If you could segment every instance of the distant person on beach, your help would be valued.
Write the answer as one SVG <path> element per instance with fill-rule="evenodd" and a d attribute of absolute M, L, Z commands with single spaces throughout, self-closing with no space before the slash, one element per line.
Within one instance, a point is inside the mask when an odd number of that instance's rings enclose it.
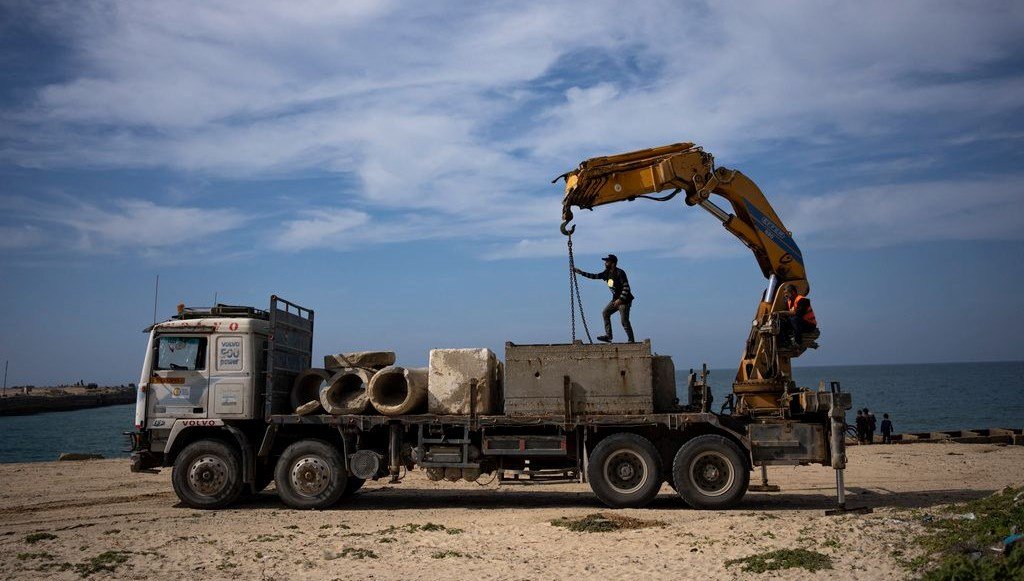
<path fill-rule="evenodd" d="M 858 443 L 864 444 L 866 440 L 867 426 L 867 420 L 862 409 L 858 409 L 855 422 Z"/>
<path fill-rule="evenodd" d="M 889 414 L 885 413 L 883 416 L 883 420 L 881 424 L 882 444 L 891 444 L 891 437 L 893 429 L 891 420 L 889 418 Z"/>
<path fill-rule="evenodd" d="M 867 444 L 874 444 L 874 435 L 877 428 L 876 419 L 874 415 L 868 408 L 864 408 L 864 411 L 867 423 Z"/>
<path fill-rule="evenodd" d="M 817 324 L 815 315 L 808 298 L 798 294 L 794 284 L 787 284 L 783 290 L 788 310 L 778 312 L 782 317 L 782 323 L 788 333 L 792 335 L 793 346 L 801 346 L 803 333 L 817 330 Z M 811 346 L 816 348 L 816 344 Z"/>

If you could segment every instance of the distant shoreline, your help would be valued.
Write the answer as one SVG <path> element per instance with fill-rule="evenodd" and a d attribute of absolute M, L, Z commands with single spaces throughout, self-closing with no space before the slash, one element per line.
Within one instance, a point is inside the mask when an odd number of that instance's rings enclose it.
<path fill-rule="evenodd" d="M 133 403 L 136 401 L 136 387 L 104 387 L 90 388 L 72 387 L 70 388 L 37 388 L 28 394 L 8 395 L 0 398 L 0 416 L 9 415 L 27 415 L 39 413 L 75 410 Z"/>

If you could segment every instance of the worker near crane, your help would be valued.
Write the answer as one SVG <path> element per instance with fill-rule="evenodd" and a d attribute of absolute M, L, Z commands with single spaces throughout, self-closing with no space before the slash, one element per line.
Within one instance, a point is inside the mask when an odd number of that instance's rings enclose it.
<path fill-rule="evenodd" d="M 798 293 L 794 284 L 787 284 L 784 288 L 784 295 L 787 305 L 787 310 L 779 312 L 783 322 L 788 325 L 789 331 L 792 335 L 794 346 L 801 346 L 803 333 L 809 333 L 818 329 L 814 312 L 808 299 Z"/>
<path fill-rule="evenodd" d="M 596 337 L 599 341 L 611 342 L 613 335 L 611 321 L 611 316 L 615 311 L 619 312 L 622 325 L 626 333 L 629 342 L 634 342 L 634 336 L 629 317 L 632 303 L 634 297 L 631 291 L 626 273 L 621 269 L 617 267 L 617 257 L 612 253 L 603 258 L 605 269 L 599 273 L 589 273 L 574 267 L 574 272 L 590 279 L 605 280 L 612 293 L 612 299 L 602 312 L 605 329 L 605 335 Z"/>

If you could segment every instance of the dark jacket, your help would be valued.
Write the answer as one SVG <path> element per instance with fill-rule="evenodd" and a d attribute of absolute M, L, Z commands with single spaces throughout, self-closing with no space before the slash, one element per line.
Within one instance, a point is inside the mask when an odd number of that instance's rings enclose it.
<path fill-rule="evenodd" d="M 891 434 L 893 429 L 892 422 L 888 419 L 884 419 L 881 423 L 881 433 L 886 434 Z"/>
<path fill-rule="evenodd" d="M 578 271 L 581 275 L 591 279 L 606 280 L 612 293 L 612 300 L 620 300 L 625 303 L 631 303 L 634 298 L 629 285 L 627 276 L 625 272 L 617 267 L 611 267 L 599 273 L 590 273 L 580 270 Z"/>

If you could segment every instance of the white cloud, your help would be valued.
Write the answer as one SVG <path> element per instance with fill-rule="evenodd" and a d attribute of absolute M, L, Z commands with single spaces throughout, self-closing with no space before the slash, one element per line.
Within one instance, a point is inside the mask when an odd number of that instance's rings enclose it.
<path fill-rule="evenodd" d="M 13 198 L 0 198 L 0 206 L 23 223 L 22 230 L 33 233 L 35 241 L 45 241 L 48 247 L 89 252 L 129 251 L 144 254 L 148 252 L 185 247 L 191 253 L 201 251 L 197 243 L 211 236 L 235 230 L 247 222 L 250 218 L 234 210 L 176 206 L 163 206 L 141 199 L 120 199 L 104 205 L 79 201 L 62 196 L 45 202 Z"/>
<path fill-rule="evenodd" d="M 752 160 L 808 182 L 815 166 L 792 167 L 793 151 L 779 151 L 780 143 L 803 143 L 806 159 L 835 159 L 860 150 L 860 143 L 886 143 L 891 162 L 851 161 L 846 169 L 878 182 L 880 171 L 899 176 L 929 171 L 949 161 L 940 154 L 915 152 L 915 143 L 932 138 L 955 145 L 986 139 L 984 128 L 1024 109 L 1024 77 L 1005 63 L 1021 53 L 1024 10 L 1017 2 L 978 8 L 957 2 L 790 2 L 645 2 L 624 19 L 620 3 L 518 3 L 471 8 L 460 3 L 328 2 L 272 3 L 188 2 L 144 4 L 113 1 L 45 6 L 34 17 L 67 45 L 74 68 L 69 78 L 40 88 L 26 104 L 0 112 L 0 160 L 31 167 L 165 168 L 207 176 L 251 178 L 328 170 L 352 182 L 327 210 L 304 209 L 286 219 L 271 245 L 282 251 L 445 237 L 481 240 L 488 258 L 549 255 L 562 247 L 557 234 L 559 190 L 546 181 L 586 157 L 686 140 L 698 141 L 730 167 Z M 598 219 L 600 236 L 592 242 L 689 256 L 730 255 L 732 243 L 715 222 L 687 218 L 682 227 L 659 213 L 614 213 Z M 860 228 L 881 244 L 907 240 L 862 206 L 872 190 L 846 190 L 794 205 L 793 223 L 809 229 L 811 244 L 824 243 L 826 230 L 863 244 Z M 139 233 L 137 226 L 163 211 L 169 223 L 238 224 L 244 217 L 215 208 L 212 223 L 186 209 L 121 202 L 71 226 L 87 246 L 126 248 Z M 948 225 L 943 215 L 914 231 L 929 239 L 985 233 L 972 219 Z M 892 191 L 914 190 L 940 207 L 950 201 L 940 190 L 893 183 Z M 911 220 L 916 208 L 904 201 L 887 214 Z M 1001 128 L 1001 140 L 1021 141 L 1018 127 Z M 157 233 L 151 246 L 170 246 L 175 235 Z M 1003 215 L 1021 207 L 1008 200 Z"/>
<path fill-rule="evenodd" d="M 28 224 L 17 226 L 6 226 L 0 227 L 0 249 L 9 250 L 17 250 L 38 247 L 44 243 L 44 236 L 40 229 L 34 226 Z"/>
<path fill-rule="evenodd" d="M 310 211 L 307 218 L 287 221 L 284 225 L 284 231 L 272 244 L 281 250 L 295 251 L 318 247 L 348 248 L 352 244 L 347 235 L 354 229 L 365 226 L 370 222 L 370 216 L 362 212 L 344 209 L 326 209 L 315 212 Z"/>
<path fill-rule="evenodd" d="M 880 247 L 909 242 L 948 240 L 1024 240 L 1024 187 L 1019 179 L 995 179 L 971 181 L 939 181 L 853 189 L 817 196 L 788 200 L 790 217 L 786 225 L 801 237 L 819 246 L 864 247 Z"/>

